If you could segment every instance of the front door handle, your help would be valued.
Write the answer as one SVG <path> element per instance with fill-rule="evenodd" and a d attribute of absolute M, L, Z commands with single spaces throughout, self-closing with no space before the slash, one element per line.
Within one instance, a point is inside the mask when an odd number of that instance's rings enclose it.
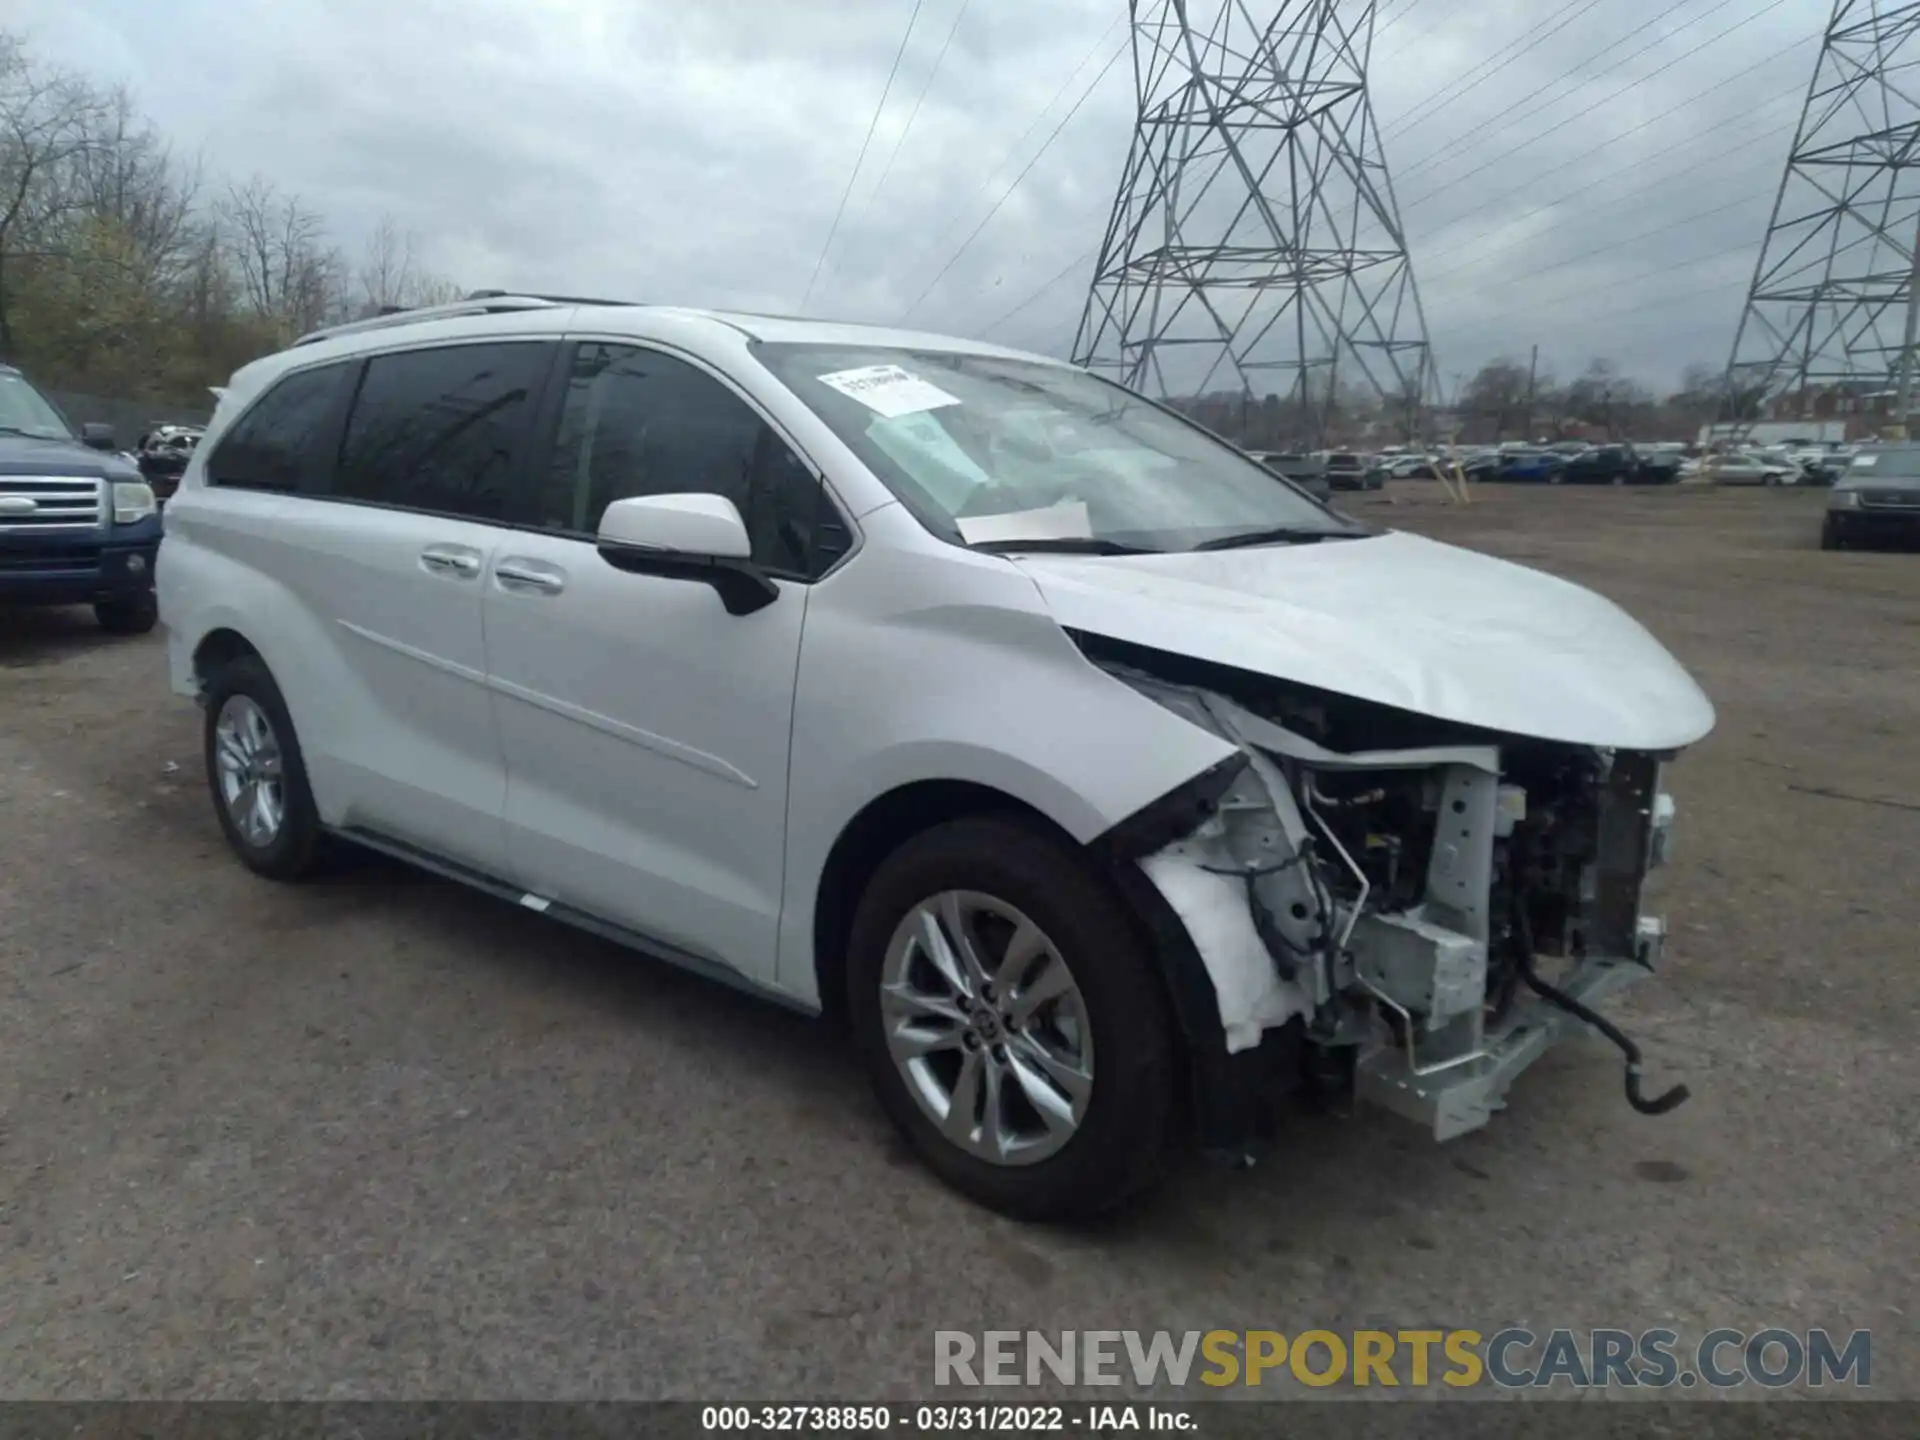
<path fill-rule="evenodd" d="M 419 557 L 422 567 L 431 573 L 458 579 L 470 579 L 480 574 L 482 559 L 480 552 L 469 547 L 454 545 L 433 545 L 423 550 Z"/>
<path fill-rule="evenodd" d="M 493 573 L 497 583 L 505 590 L 543 594 L 559 594 L 565 589 L 565 574 L 555 567 L 521 557 L 508 557 L 495 564 Z"/>

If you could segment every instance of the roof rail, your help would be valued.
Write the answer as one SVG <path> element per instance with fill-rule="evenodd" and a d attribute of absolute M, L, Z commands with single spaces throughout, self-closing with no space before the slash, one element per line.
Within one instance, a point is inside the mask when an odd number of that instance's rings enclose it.
<path fill-rule="evenodd" d="M 487 289 L 472 291 L 467 298 L 471 301 L 523 298 L 537 300 L 559 305 L 640 306 L 649 303 L 639 301 L 538 293 L 530 292 Z"/>
<path fill-rule="evenodd" d="M 296 347 L 338 337 L 449 318 L 509 311 L 548 308 L 559 302 L 549 297 L 511 296 L 496 292 L 478 292 L 463 300 L 446 304 L 399 310 L 310 332 L 293 341 Z"/>

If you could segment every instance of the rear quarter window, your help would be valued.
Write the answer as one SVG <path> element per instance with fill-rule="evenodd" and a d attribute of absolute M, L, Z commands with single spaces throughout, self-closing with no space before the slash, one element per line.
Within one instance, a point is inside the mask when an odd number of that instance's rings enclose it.
<path fill-rule="evenodd" d="M 292 493 L 312 493 L 324 484 L 324 448 L 334 415 L 357 362 L 340 362 L 287 374 L 271 385 L 216 445 L 206 464 L 206 478 L 211 485 Z"/>

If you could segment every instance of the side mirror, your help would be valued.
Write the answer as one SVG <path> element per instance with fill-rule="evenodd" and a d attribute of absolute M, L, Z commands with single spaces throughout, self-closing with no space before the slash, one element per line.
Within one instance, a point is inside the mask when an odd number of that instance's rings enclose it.
<path fill-rule="evenodd" d="M 113 425 L 90 421 L 82 426 L 82 441 L 87 447 L 103 451 L 113 451 L 116 447 L 116 439 Z"/>
<path fill-rule="evenodd" d="M 597 535 L 598 552 L 609 565 L 629 573 L 695 581 L 711 585 L 730 614 L 745 615 L 766 607 L 779 597 L 779 589 L 751 559 L 751 538 L 735 505 L 724 497 L 707 493 L 688 493 L 625 498 L 607 505 Z"/>

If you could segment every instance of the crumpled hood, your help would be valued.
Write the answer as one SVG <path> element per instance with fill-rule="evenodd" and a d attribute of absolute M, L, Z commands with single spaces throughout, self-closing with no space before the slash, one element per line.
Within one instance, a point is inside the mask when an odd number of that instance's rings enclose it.
<path fill-rule="evenodd" d="M 1392 532 L 1367 538 L 1211 552 L 1114 557 L 1023 555 L 1015 562 L 1036 581 L 1053 615 L 1068 628 L 1248 670 L 1454 722 L 1542 739 L 1634 750 L 1674 750 L 1701 739 L 1715 724 L 1712 704 L 1686 671 L 1645 629 L 1616 605 L 1591 591 L 1531 569 L 1405 533 Z"/>

